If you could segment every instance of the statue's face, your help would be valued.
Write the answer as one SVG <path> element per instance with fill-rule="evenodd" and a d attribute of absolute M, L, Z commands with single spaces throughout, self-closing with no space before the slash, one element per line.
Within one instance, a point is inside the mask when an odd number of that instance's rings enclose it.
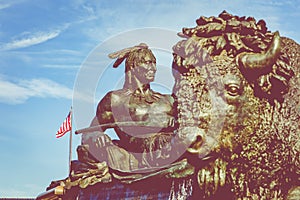
<path fill-rule="evenodd" d="M 133 73 L 134 75 L 137 79 L 139 81 L 143 84 L 147 84 L 153 81 L 154 81 L 156 70 L 157 70 L 156 65 L 156 61 L 153 55 L 149 53 L 146 54 L 135 62 L 135 66 L 133 70 Z"/>

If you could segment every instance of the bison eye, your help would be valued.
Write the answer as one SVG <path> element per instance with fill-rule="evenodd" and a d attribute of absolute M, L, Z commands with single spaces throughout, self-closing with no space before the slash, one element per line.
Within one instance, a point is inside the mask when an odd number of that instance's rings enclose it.
<path fill-rule="evenodd" d="M 229 85 L 225 85 L 227 86 L 225 87 L 229 95 L 233 96 L 237 96 L 240 95 L 241 91 L 240 90 L 240 86 L 236 84 L 227 84 Z"/>

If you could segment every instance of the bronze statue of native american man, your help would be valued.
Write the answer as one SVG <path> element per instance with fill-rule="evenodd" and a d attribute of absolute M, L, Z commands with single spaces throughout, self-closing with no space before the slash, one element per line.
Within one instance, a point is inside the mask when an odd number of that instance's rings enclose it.
<path fill-rule="evenodd" d="M 98 130 L 93 133 L 93 137 L 89 134 L 83 134 L 83 144 L 88 144 L 90 152 L 100 161 L 107 161 L 110 167 L 119 170 L 129 170 L 146 167 L 155 167 L 170 163 L 170 159 L 174 157 L 171 153 L 170 143 L 173 136 L 174 124 L 176 113 L 173 96 L 169 95 L 161 94 L 152 90 L 149 84 L 154 81 L 156 70 L 156 58 L 146 44 L 142 43 L 136 46 L 118 51 L 109 55 L 110 58 L 117 59 L 112 67 L 118 67 L 126 58 L 125 69 L 125 82 L 123 88 L 118 90 L 108 92 L 98 104 L 96 116 L 91 124 L 92 127 L 101 126 L 100 130 L 104 132 L 108 128 L 113 128 L 117 134 L 120 140 L 111 141 L 109 137 Z"/>

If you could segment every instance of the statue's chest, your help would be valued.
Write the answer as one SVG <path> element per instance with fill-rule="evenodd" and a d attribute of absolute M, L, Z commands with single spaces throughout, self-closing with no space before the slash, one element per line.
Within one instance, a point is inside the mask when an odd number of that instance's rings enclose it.
<path fill-rule="evenodd" d="M 156 101 L 151 103 L 147 102 L 140 101 L 138 102 L 134 102 L 130 101 L 128 105 L 128 111 L 130 115 L 131 118 L 135 121 L 143 121 L 154 120 L 160 118 L 167 118 L 172 109 L 170 104 L 163 99 L 159 99 Z"/>

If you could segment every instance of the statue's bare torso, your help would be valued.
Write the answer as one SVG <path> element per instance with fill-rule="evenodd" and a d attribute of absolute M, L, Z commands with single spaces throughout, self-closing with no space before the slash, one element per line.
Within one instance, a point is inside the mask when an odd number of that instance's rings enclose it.
<path fill-rule="evenodd" d="M 97 106 L 97 117 L 99 124 L 110 124 L 114 123 L 117 125 L 114 128 L 120 139 L 124 143 L 129 142 L 131 137 L 144 138 L 152 134 L 156 134 L 173 125 L 174 117 L 174 107 L 173 105 L 174 101 L 171 95 L 165 95 L 155 92 L 148 88 L 143 92 L 139 90 L 131 91 L 127 89 L 123 89 L 107 93 Z M 133 124 L 136 122 L 136 126 L 132 126 L 128 127 L 123 125 L 127 122 Z"/>

